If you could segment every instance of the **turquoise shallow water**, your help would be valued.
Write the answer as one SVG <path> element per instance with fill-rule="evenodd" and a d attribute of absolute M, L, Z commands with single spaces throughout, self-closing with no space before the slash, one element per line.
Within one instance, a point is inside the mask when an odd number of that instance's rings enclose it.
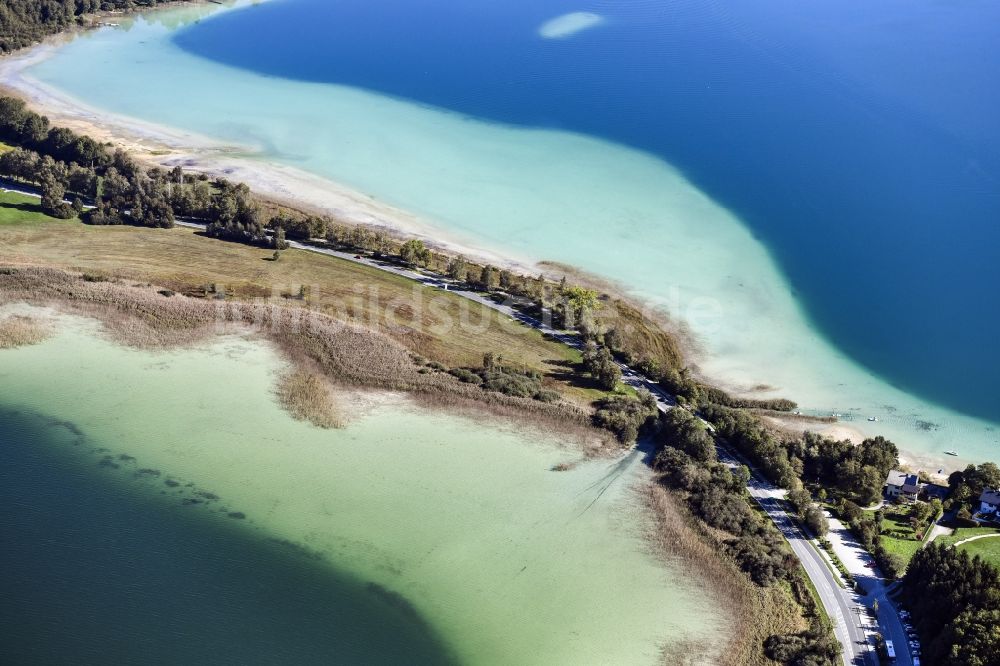
<path fill-rule="evenodd" d="M 1000 325 L 996 288 L 1000 283 L 1000 121 L 1000 86 L 989 63 L 1000 62 L 1000 7 L 986 0 L 951 5 L 931 0 L 820 4 L 772 0 L 758 2 L 678 0 L 669 3 L 550 0 L 489 5 L 458 0 L 372 0 L 365 2 L 289 0 L 199 23 L 176 33 L 173 41 L 188 52 L 251 72 L 293 80 L 350 85 L 514 126 L 574 131 L 650 152 L 679 168 L 694 185 L 737 215 L 770 249 L 807 314 L 838 348 L 907 390 L 974 415 L 1000 420 L 1000 399 L 993 387 L 1000 360 L 991 332 Z M 652 253 L 637 257 L 605 235 L 589 239 L 589 254 L 603 250 L 619 261 L 635 258 L 646 271 L 655 269 Z M 548 20 L 586 8 L 590 22 L 556 40 L 542 28 Z M 655 219 L 631 224 L 634 233 L 653 242 L 660 226 Z M 552 252 L 551 238 L 537 231 L 525 235 L 544 252 Z M 628 215 L 624 203 L 606 212 L 609 219 Z"/>
<path fill-rule="evenodd" d="M 868 434 L 886 434 L 929 464 L 952 448 L 971 461 L 997 457 L 993 346 L 987 339 L 995 301 L 992 226 L 953 228 L 941 243 L 932 221 L 892 210 L 907 192 L 946 197 L 930 204 L 907 203 L 940 216 L 955 197 L 982 202 L 976 213 L 952 208 L 962 225 L 975 225 L 993 197 L 988 181 L 966 187 L 952 180 L 965 172 L 943 163 L 940 188 L 919 185 L 932 173 L 924 154 L 894 153 L 886 143 L 872 168 L 900 176 L 891 186 L 867 180 L 864 171 L 813 141 L 816 127 L 845 109 L 825 102 L 861 105 L 848 124 L 856 129 L 873 107 L 887 123 L 903 112 L 871 91 L 879 81 L 829 42 L 789 71 L 789 55 L 806 46 L 781 43 L 778 71 L 790 82 L 735 110 L 725 135 L 692 123 L 691 113 L 711 118 L 716 99 L 690 94 L 691 107 L 661 116 L 661 137 L 685 138 L 688 152 L 670 152 L 547 113 L 514 117 L 487 110 L 497 93 L 483 84 L 462 88 L 461 76 L 484 78 L 491 63 L 504 72 L 511 109 L 523 111 L 522 89 L 535 90 L 542 109 L 586 102 L 588 75 L 606 83 L 613 76 L 569 63 L 626 31 L 665 29 L 663 22 L 702 29 L 701 35 L 741 35 L 773 55 L 737 11 L 737 23 L 684 5 L 647 26 L 600 5 L 608 21 L 554 45 L 538 36 L 534 22 L 549 5 L 513 6 L 491 12 L 443 2 L 414 5 L 439 19 L 441 45 L 481 43 L 480 58 L 457 71 L 417 58 L 433 76 L 387 66 L 437 34 L 409 35 L 405 29 L 414 19 L 364 26 L 356 38 L 391 43 L 380 56 L 345 55 L 350 39 L 337 40 L 308 64 L 280 44 L 288 23 L 309 0 L 292 0 L 229 13 L 180 29 L 193 15 L 190 9 L 78 39 L 29 72 L 39 80 L 92 106 L 254 149 L 257 159 L 278 162 L 337 181 L 420 215 L 439 234 L 471 246 L 530 259 L 563 261 L 609 278 L 688 325 L 703 352 L 696 361 L 703 373 L 742 389 L 765 385 L 764 395 L 792 396 L 808 414 L 841 414 L 848 425 Z M 825 167 L 815 169 L 756 131 L 759 153 L 734 142 L 747 117 L 774 124 L 767 106 L 813 113 L 790 143 L 806 146 Z M 720 85 L 732 83 L 740 39 L 714 51 L 675 41 L 671 71 L 687 92 L 695 89 L 699 72 L 683 68 L 694 52 Z M 927 100 L 918 100 L 903 74 L 912 66 L 898 53 L 892 93 L 909 105 L 906 142 L 921 119 L 946 113 Z M 701 149 L 741 172 L 715 182 L 689 160 Z M 824 71 L 824 90 L 806 109 L 796 100 L 810 67 Z M 329 36 L 349 31 L 368 9 L 358 5 L 330 4 L 342 19 Z M 275 58 L 236 47 L 266 24 Z M 945 123 L 967 143 L 971 136 L 990 136 L 992 124 L 966 119 L 965 124 Z M 511 52 L 521 54 L 540 76 L 527 84 L 509 69 Z M 829 19 L 867 35 L 886 37 L 877 21 L 866 27 L 842 16 Z M 759 197 L 762 210 L 731 198 L 736 185 Z M 796 16 L 806 35 L 825 26 L 820 16 Z M 780 204 L 797 207 L 784 217 L 759 212 Z M 774 164 L 767 184 L 752 158 Z M 871 215 L 911 228 L 872 227 Z M 956 71 L 966 71 L 953 48 L 947 61 Z M 643 69 L 636 64 L 635 87 L 648 87 Z M 840 194 L 805 189 L 811 183 L 840 189 Z M 914 168 L 892 170 L 894 154 Z M 970 44 L 982 44 L 982 32 L 971 31 Z M 423 104 L 444 104 L 474 117 Z M 914 265 L 928 268 L 912 282 Z M 961 249 L 970 243 L 980 252 L 974 256 Z M 982 107 L 969 102 L 967 115 Z"/>
<path fill-rule="evenodd" d="M 646 477 L 638 456 L 586 462 L 552 437 L 482 425 L 471 420 L 418 410 L 398 396 L 342 396 L 342 410 L 355 418 L 344 430 L 325 431 L 293 420 L 278 407 L 271 391 L 284 365 L 268 347 L 231 337 L 191 350 L 151 353 L 120 348 L 99 338 L 92 322 L 60 317 L 57 336 L 37 346 L 0 351 L 0 529 L 3 538 L 0 622 L 0 663 L 381 663 L 564 664 L 656 663 L 661 648 L 684 638 L 712 645 L 726 633 L 717 605 L 695 578 L 654 556 L 644 537 L 651 522 L 631 488 Z M 570 472 L 553 472 L 553 465 L 579 462 Z"/>

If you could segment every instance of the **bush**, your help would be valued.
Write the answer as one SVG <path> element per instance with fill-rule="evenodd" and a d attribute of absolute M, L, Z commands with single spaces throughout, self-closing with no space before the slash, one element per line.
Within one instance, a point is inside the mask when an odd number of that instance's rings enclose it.
<path fill-rule="evenodd" d="M 483 385 L 486 389 L 517 397 L 533 397 L 540 389 L 538 380 L 525 375 L 505 372 L 487 372 L 483 378 Z"/>
<path fill-rule="evenodd" d="M 594 418 L 594 424 L 609 431 L 614 434 L 620 443 L 627 445 L 633 444 L 642 429 L 651 423 L 657 412 L 655 399 L 647 392 L 636 398 L 625 396 L 611 396 L 598 402 Z"/>
<path fill-rule="evenodd" d="M 541 389 L 532 397 L 536 400 L 547 403 L 553 403 L 558 402 L 561 398 L 559 393 L 551 390 Z"/>
<path fill-rule="evenodd" d="M 774 411 L 789 412 L 798 407 L 795 402 L 785 399 L 767 399 L 761 400 L 746 398 L 736 398 L 719 388 L 705 385 L 700 385 L 701 400 L 705 402 L 732 408 L 751 409 L 761 409 Z"/>
<path fill-rule="evenodd" d="M 837 663 L 841 652 L 840 644 L 831 636 L 831 631 L 825 631 L 820 627 L 813 627 L 808 631 L 800 634 L 778 635 L 772 635 L 765 642 L 764 648 L 766 656 L 773 660 L 783 664 L 793 664 L 799 666 L 832 666 Z"/>
<path fill-rule="evenodd" d="M 451 374 L 463 382 L 477 385 L 481 385 L 483 383 L 483 379 L 476 373 L 464 368 L 451 369 L 450 374 Z"/>

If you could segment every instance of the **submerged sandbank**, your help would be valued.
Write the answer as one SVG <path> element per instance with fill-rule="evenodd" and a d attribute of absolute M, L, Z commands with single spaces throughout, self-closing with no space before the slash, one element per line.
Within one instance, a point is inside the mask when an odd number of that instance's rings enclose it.
<path fill-rule="evenodd" d="M 651 519 L 632 491 L 649 474 L 637 453 L 617 460 L 585 460 L 550 436 L 496 429 L 461 417 L 423 411 L 396 395 L 369 404 L 370 410 L 341 430 L 323 430 L 292 419 L 278 405 L 270 388 L 286 367 L 270 349 L 238 337 L 221 338 L 190 349 L 154 352 L 122 348 L 100 337 L 93 321 L 55 314 L 60 323 L 58 335 L 36 346 L 2 351 L 1 393 L 5 407 L 54 413 L 95 448 L 94 473 L 141 480 L 153 492 L 177 493 L 177 511 L 205 511 L 253 532 L 372 585 L 384 598 L 413 607 L 463 663 L 658 663 L 661 647 L 685 639 L 712 646 L 724 634 L 719 610 L 699 582 L 676 566 L 657 561 L 643 538 Z M 571 471 L 552 472 L 553 466 L 576 461 Z"/>
<path fill-rule="evenodd" d="M 596 27 L 603 23 L 605 19 L 601 15 L 591 12 L 573 12 L 558 16 L 542 24 L 539 29 L 539 36 L 548 39 L 564 39 L 569 38 L 579 33 Z"/>
<path fill-rule="evenodd" d="M 760 397 L 791 397 L 810 415 L 839 414 L 843 423 L 867 435 L 884 434 L 933 465 L 956 463 L 941 453 L 957 448 L 965 461 L 995 458 L 999 440 L 994 424 L 945 409 L 896 388 L 841 353 L 813 327 L 768 252 L 731 213 L 713 202 L 668 164 L 647 154 L 593 138 L 563 132 L 506 127 L 350 88 L 266 77 L 191 56 L 172 43 L 169 29 L 139 23 L 129 31 L 102 30 L 48 53 L 50 60 L 20 66 L 12 59 L 0 65 L 3 80 L 61 118 L 114 128 L 110 133 L 133 138 L 152 160 L 226 173 L 274 196 L 297 199 L 351 220 L 371 221 L 441 241 L 469 254 L 513 257 L 529 269 L 535 260 L 554 260 L 573 265 L 622 285 L 631 296 L 663 309 L 689 329 L 704 353 L 692 358 L 701 374 L 736 391 Z M 100 72 L 83 77 L 79 65 L 97 58 L 105 60 Z M 161 82 L 137 95 L 138 78 Z M 137 53 L 135 61 L 120 56 L 122 52 Z M 172 148 L 157 148 L 151 137 Z"/>

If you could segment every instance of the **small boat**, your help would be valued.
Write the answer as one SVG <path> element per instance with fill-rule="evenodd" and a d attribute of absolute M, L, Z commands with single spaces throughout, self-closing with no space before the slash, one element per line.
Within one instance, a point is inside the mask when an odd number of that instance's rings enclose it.
<path fill-rule="evenodd" d="M 879 421 L 878 417 L 872 416 L 873 417 L 869 417 L 868 420 L 870 422 L 877 422 Z"/>
<path fill-rule="evenodd" d="M 958 454 L 957 452 L 953 450 L 948 450 L 950 451 L 946 451 L 945 454 L 951 456 L 958 456 Z"/>

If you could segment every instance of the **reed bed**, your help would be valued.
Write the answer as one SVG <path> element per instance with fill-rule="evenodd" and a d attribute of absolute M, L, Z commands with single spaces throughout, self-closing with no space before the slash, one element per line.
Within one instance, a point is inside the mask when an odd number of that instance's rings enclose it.
<path fill-rule="evenodd" d="M 643 489 L 643 501 L 654 515 L 654 526 L 649 535 L 650 542 L 663 558 L 678 561 L 706 585 L 705 591 L 719 608 L 728 610 L 728 615 L 722 618 L 729 635 L 729 640 L 712 651 L 683 640 L 665 647 L 661 655 L 663 664 L 716 664 L 728 666 L 763 666 L 775 664 L 763 653 L 764 642 L 769 635 L 794 633 L 805 630 L 808 626 L 789 590 L 784 586 L 759 587 L 733 562 L 720 554 L 721 543 L 708 527 L 693 517 L 668 490 L 652 480 Z"/>
<path fill-rule="evenodd" d="M 313 371 L 299 368 L 285 374 L 279 379 L 276 391 L 279 401 L 290 414 L 296 419 L 309 422 L 318 427 L 326 429 L 343 428 L 344 418 L 332 386 L 324 377 Z"/>
<path fill-rule="evenodd" d="M 49 337 L 52 332 L 50 323 L 31 317 L 20 315 L 12 315 L 0 320 L 0 349 L 10 349 L 40 343 Z"/>
<path fill-rule="evenodd" d="M 250 335 L 273 343 L 296 368 L 315 373 L 335 385 L 399 391 L 412 394 L 424 405 L 455 409 L 486 410 L 492 415 L 563 432 L 586 432 L 589 421 L 586 411 L 566 403 L 548 403 L 486 391 L 418 363 L 410 350 L 384 332 L 342 321 L 298 305 L 263 301 L 233 301 L 188 297 L 163 288 L 113 279 L 99 280 L 45 267 L 0 266 L 0 303 L 27 302 L 98 319 L 105 333 L 117 343 L 137 348 L 152 349 L 194 345 L 224 334 Z"/>

